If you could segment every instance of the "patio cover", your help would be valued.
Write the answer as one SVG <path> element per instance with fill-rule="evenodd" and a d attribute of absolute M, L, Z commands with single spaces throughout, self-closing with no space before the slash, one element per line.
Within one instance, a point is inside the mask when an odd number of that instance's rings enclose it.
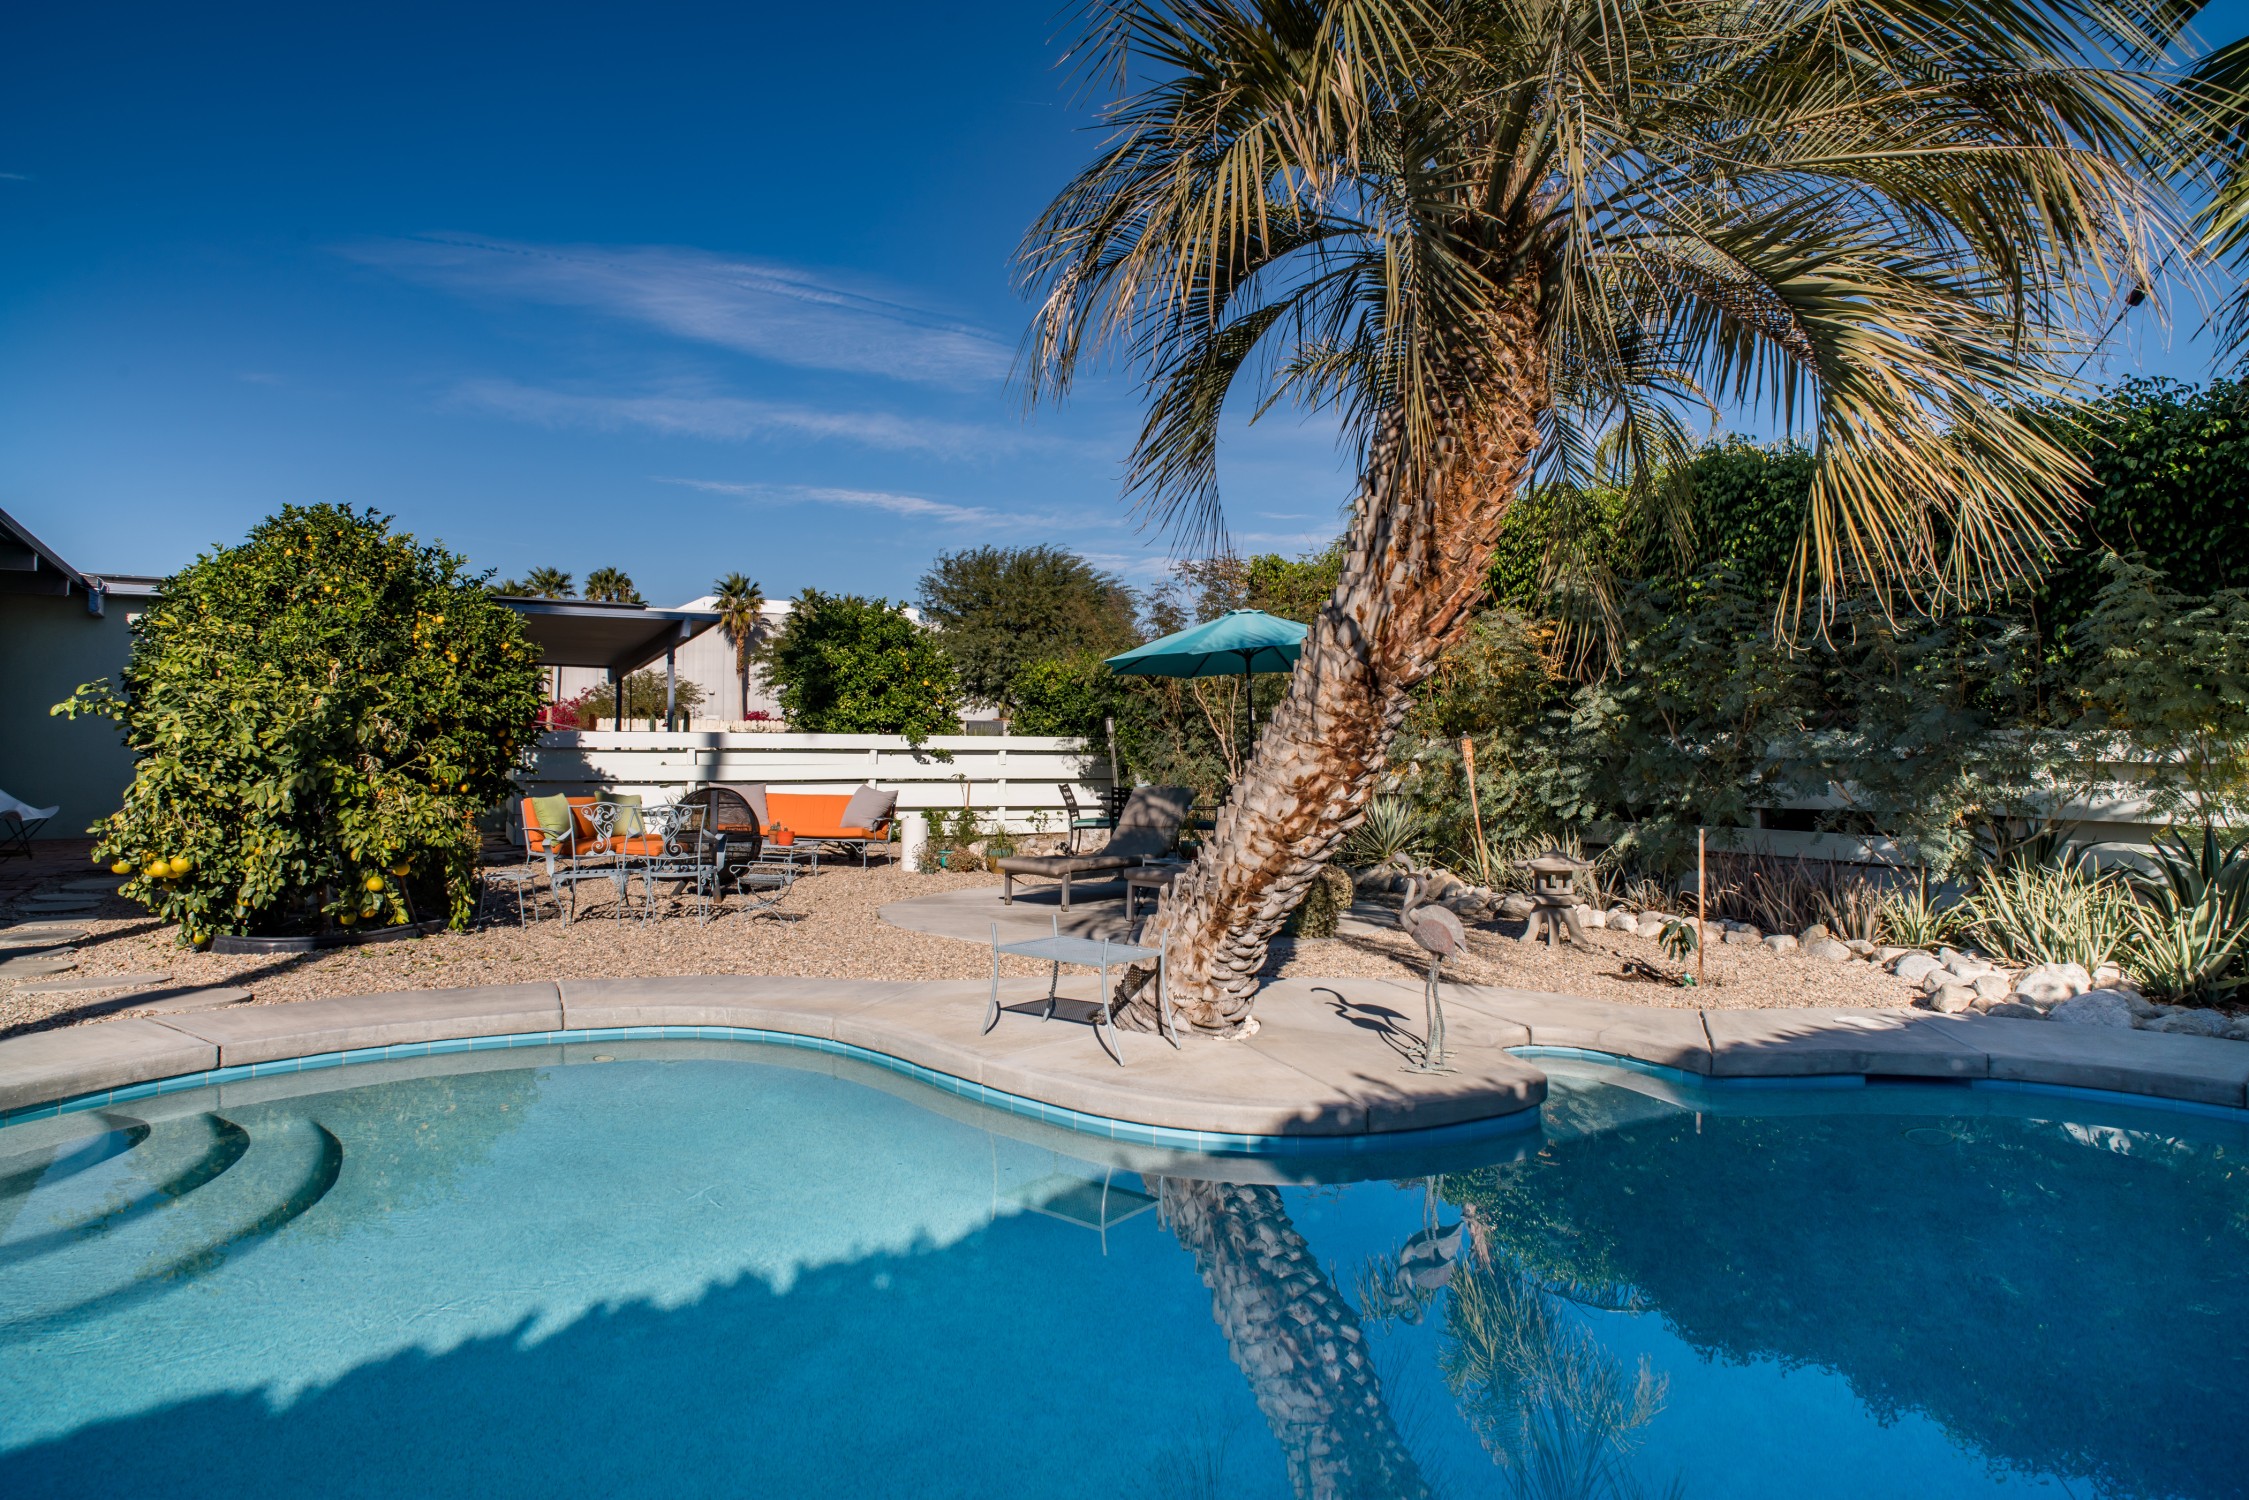
<path fill-rule="evenodd" d="M 665 609 L 634 605 L 502 596 L 498 601 L 521 616 L 528 636 L 541 649 L 541 665 L 605 668 L 618 679 L 674 651 L 720 622 L 717 612 L 683 609 Z"/>

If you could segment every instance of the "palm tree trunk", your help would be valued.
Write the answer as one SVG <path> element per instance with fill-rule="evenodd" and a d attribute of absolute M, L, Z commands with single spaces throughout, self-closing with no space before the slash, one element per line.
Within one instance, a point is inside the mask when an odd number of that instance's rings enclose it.
<path fill-rule="evenodd" d="M 1168 1221 L 1212 1294 L 1214 1317 L 1285 1455 L 1293 1493 L 1303 1500 L 1425 1500 L 1429 1492 L 1415 1460 L 1398 1435 L 1353 1309 L 1326 1275 L 1272 1187 L 1161 1178 L 1161 1199 Z"/>
<path fill-rule="evenodd" d="M 1172 997 L 1180 1018 L 1205 1035 L 1226 1035 L 1253 1028 L 1252 1001 L 1270 940 L 1363 815 L 1415 687 L 1468 628 L 1480 599 L 1503 517 L 1527 472 L 1547 400 L 1542 349 L 1528 311 L 1521 314 L 1515 368 L 1494 371 L 1491 394 L 1454 423 L 1438 470 L 1410 488 L 1397 471 L 1395 430 L 1377 436 L 1354 510 L 1340 582 L 1311 627 L 1289 687 L 1193 865 L 1172 885 L 1145 938 L 1164 941 Z M 1135 973 L 1122 993 L 1138 996 L 1120 1018 L 1132 1026 L 1153 1024 L 1153 992 Z"/>

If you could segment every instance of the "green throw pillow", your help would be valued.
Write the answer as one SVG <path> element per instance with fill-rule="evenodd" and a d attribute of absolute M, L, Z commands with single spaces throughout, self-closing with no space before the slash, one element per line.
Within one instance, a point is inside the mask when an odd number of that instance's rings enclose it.
<path fill-rule="evenodd" d="M 529 799 L 538 830 L 549 839 L 559 839 L 567 837 L 573 829 L 573 815 L 566 795 L 557 795 Z"/>
<path fill-rule="evenodd" d="M 644 832 L 644 825 L 641 812 L 642 798 L 637 794 L 615 794 L 603 793 L 596 798 L 598 802 L 611 804 L 617 807 L 612 832 L 616 838 L 636 837 Z"/>

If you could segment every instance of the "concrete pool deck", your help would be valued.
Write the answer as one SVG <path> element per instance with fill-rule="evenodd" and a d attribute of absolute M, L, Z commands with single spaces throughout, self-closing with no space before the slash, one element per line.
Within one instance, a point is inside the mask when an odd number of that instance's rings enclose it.
<path fill-rule="evenodd" d="M 1039 1020 L 1043 981 L 1002 980 L 1003 1018 L 985 1035 L 985 981 L 885 983 L 771 976 L 717 975 L 633 980 L 589 980 L 388 993 L 105 1021 L 0 1040 L 0 1120 L 85 1105 L 110 1092 L 238 1068 L 381 1059 L 385 1049 L 500 1037 L 557 1040 L 630 1028 L 714 1028 L 800 1040 L 925 1070 L 957 1093 L 1030 1102 L 1074 1115 L 1073 1129 L 1108 1123 L 1245 1138 L 1352 1139 L 1535 1118 L 1547 1086 L 1536 1049 L 1595 1052 L 1723 1081 L 1912 1078 L 1986 1085 L 2086 1089 L 2207 1108 L 2249 1108 L 2249 1044 L 2192 1036 L 1898 1011 L 1661 1009 L 1492 987 L 1446 986 L 1454 1072 L 1435 1076 L 1406 1071 L 1407 1051 L 1422 1022 L 1417 986 L 1379 979 L 1275 981 L 1259 994 L 1257 1035 L 1239 1042 L 1184 1041 L 1178 1049 L 1151 1035 L 1124 1035 L 1125 1068 L 1109 1060 L 1083 1025 Z M 1064 976 L 1064 993 L 1090 994 L 1091 976 Z"/>

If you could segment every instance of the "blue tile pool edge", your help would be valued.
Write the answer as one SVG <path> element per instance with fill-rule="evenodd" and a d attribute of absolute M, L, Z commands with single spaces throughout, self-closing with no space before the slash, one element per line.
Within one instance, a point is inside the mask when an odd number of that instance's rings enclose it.
<path fill-rule="evenodd" d="M 1345 1135 L 1263 1135 L 1185 1130 L 1090 1114 L 992 1088 L 854 1044 L 763 1029 L 718 1026 L 652 1025 L 549 1031 L 386 1045 L 209 1069 L 0 1112 L 0 1127 L 250 1079 L 428 1056 L 567 1044 L 675 1040 L 706 1040 L 771 1045 L 825 1053 L 865 1063 L 970 1102 L 1099 1138 L 1214 1156 L 1339 1156 L 1451 1145 L 1537 1129 L 1541 1112 L 1535 1107 L 1447 1126 Z"/>
<path fill-rule="evenodd" d="M 1678 1086 L 1718 1091 L 1796 1088 L 1811 1091 L 1867 1087 L 1870 1080 L 1861 1073 L 1762 1077 L 1713 1076 L 1621 1055 L 1576 1047 L 1528 1045 L 1506 1049 L 1513 1056 L 1535 1059 L 1541 1057 L 1587 1061 L 1663 1079 Z M 1935 1086 L 1965 1087 L 1981 1091 L 2014 1093 L 2122 1107 L 2158 1110 L 2242 1123 L 2249 1122 L 2249 1108 L 2074 1085 L 1988 1078 L 1931 1077 L 1895 1080 Z"/>

